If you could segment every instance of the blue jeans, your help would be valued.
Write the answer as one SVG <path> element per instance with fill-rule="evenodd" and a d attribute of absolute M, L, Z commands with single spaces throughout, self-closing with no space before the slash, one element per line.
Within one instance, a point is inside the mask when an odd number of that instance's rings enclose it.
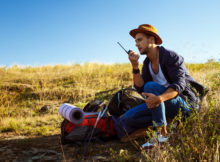
<path fill-rule="evenodd" d="M 161 103 L 159 106 L 152 109 L 149 109 L 145 103 L 132 108 L 126 112 L 123 116 L 119 118 L 113 117 L 113 120 L 115 124 L 116 130 L 117 131 L 119 131 L 119 139 L 122 135 L 123 137 L 123 133 L 125 130 L 128 134 L 137 129 L 140 128 L 146 127 L 153 124 L 154 127 L 160 126 L 167 125 L 166 121 L 166 117 L 173 119 L 179 112 L 179 108 L 184 116 L 189 116 L 190 112 L 190 108 L 188 104 L 179 96 L 177 96 L 177 97 Z M 144 92 L 155 94 L 157 96 L 165 92 L 166 88 L 163 86 L 155 82 L 147 82 L 144 86 Z"/>

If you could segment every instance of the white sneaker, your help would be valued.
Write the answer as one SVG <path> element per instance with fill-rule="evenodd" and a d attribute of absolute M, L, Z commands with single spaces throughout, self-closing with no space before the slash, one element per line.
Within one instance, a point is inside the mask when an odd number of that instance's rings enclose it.
<path fill-rule="evenodd" d="M 155 147 L 156 143 L 153 141 L 155 141 L 152 137 L 149 141 L 142 145 L 142 148 L 146 149 L 150 149 L 154 147 Z"/>
<path fill-rule="evenodd" d="M 168 137 L 167 136 L 163 136 L 159 134 L 157 137 L 158 144 L 159 143 L 164 143 L 168 141 Z"/>
<path fill-rule="evenodd" d="M 166 136 L 162 136 L 160 133 L 159 135 L 156 131 L 155 136 L 152 137 L 149 141 L 142 145 L 142 148 L 146 149 L 150 149 L 154 147 L 158 144 L 162 144 L 168 141 L 168 137 Z"/>

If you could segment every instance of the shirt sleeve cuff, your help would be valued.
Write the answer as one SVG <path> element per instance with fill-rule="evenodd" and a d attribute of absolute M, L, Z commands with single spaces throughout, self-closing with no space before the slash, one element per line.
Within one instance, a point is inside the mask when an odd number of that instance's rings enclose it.
<path fill-rule="evenodd" d="M 167 87 L 170 88 L 171 88 L 177 91 L 179 95 L 181 92 L 182 92 L 179 87 L 179 86 L 175 84 L 172 84 Z"/>

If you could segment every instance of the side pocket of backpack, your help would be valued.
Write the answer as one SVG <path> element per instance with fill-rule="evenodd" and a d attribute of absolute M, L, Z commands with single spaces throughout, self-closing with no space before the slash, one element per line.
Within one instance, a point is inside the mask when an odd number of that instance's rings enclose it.
<path fill-rule="evenodd" d="M 66 125 L 68 122 L 66 119 L 64 119 L 61 124 L 61 144 L 65 145 L 66 144 L 70 142 L 66 139 L 66 135 L 67 135 L 65 131 Z"/>

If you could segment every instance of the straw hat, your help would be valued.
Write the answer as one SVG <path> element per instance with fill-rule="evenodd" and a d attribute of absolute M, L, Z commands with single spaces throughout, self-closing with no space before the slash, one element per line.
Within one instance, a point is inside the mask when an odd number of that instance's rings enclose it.
<path fill-rule="evenodd" d="M 158 45 L 162 44 L 162 40 L 157 33 L 157 31 L 155 27 L 151 25 L 147 24 L 143 24 L 141 25 L 136 29 L 131 30 L 129 34 L 134 38 L 135 38 L 136 34 L 139 33 L 145 33 L 149 35 L 151 35 L 155 37 L 156 43 Z"/>

